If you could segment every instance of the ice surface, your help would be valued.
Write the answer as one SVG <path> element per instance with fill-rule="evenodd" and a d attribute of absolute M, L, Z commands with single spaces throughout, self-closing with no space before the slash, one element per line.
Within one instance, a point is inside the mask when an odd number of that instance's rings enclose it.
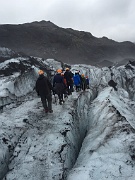
<path fill-rule="evenodd" d="M 41 63 L 41 59 L 37 58 L 38 64 L 33 64 L 31 69 L 27 69 L 22 73 L 15 71 L 9 76 L 0 76 L 0 109 L 1 107 L 0 121 L 0 179 L 4 178 L 7 180 L 53 180 L 62 180 L 66 179 L 71 180 L 103 180 L 107 179 L 112 180 L 134 180 L 135 174 L 135 166 L 134 162 L 135 158 L 135 102 L 135 66 L 127 69 L 124 65 L 118 68 L 112 67 L 112 69 L 106 68 L 99 68 L 91 66 L 81 65 L 72 65 L 71 69 L 73 72 L 77 70 L 84 74 L 89 76 L 90 80 L 90 89 L 87 89 L 86 92 L 75 92 L 66 99 L 63 105 L 56 104 L 53 96 L 53 113 L 46 115 L 43 109 L 41 102 L 34 89 L 36 80 L 38 76 L 37 72 L 40 68 L 38 63 Z M 60 63 L 54 60 L 47 60 L 43 62 L 48 70 L 50 68 L 55 70 L 61 67 Z M 108 86 L 108 82 L 111 78 L 111 72 L 114 73 L 113 79 L 117 82 L 118 92 Z M 8 64 L 10 67 L 11 58 L 4 64 L 0 63 L 0 66 L 6 69 Z M 23 63 L 29 67 L 28 61 L 23 59 Z M 14 63 L 18 63 L 17 59 Z"/>

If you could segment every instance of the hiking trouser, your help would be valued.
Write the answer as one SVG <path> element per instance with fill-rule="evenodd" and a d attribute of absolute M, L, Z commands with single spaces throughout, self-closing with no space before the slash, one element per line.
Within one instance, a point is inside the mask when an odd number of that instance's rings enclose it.
<path fill-rule="evenodd" d="M 59 100 L 59 102 L 63 101 L 63 94 L 58 94 Z"/>
<path fill-rule="evenodd" d="M 77 92 L 80 91 L 80 85 L 76 85 L 75 87 Z"/>
<path fill-rule="evenodd" d="M 73 83 L 69 81 L 67 81 L 67 87 L 68 95 L 72 94 L 73 90 Z"/>
<path fill-rule="evenodd" d="M 84 83 L 82 83 L 82 89 L 84 92 L 86 88 L 86 84 Z"/>
<path fill-rule="evenodd" d="M 46 110 L 52 110 L 52 98 L 51 94 L 49 94 L 45 96 L 41 96 L 41 100 L 44 108 Z"/>
<path fill-rule="evenodd" d="M 59 101 L 63 101 L 64 88 L 64 84 L 62 83 L 56 83 L 54 89 L 59 98 Z"/>

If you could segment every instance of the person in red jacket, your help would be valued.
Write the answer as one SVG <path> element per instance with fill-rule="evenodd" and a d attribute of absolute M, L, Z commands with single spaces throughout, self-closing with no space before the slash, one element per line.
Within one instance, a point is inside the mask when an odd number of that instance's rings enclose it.
<path fill-rule="evenodd" d="M 73 75 L 74 75 L 70 70 L 69 68 L 66 68 L 66 72 L 64 74 L 64 78 L 65 78 L 67 83 L 67 87 L 68 95 L 72 94 L 73 90 Z"/>
<path fill-rule="evenodd" d="M 40 69 L 38 73 L 39 75 L 39 76 L 36 82 L 36 91 L 39 97 L 40 95 L 41 99 L 41 100 L 46 113 L 50 112 L 51 113 L 53 112 L 52 107 L 52 100 L 51 89 L 53 92 L 53 88 L 50 82 L 46 76 L 44 76 L 44 72 L 41 70 Z"/>
<path fill-rule="evenodd" d="M 67 82 L 65 78 L 64 77 L 64 73 L 61 73 L 61 75 L 64 79 L 64 85 L 65 83 L 64 90 L 64 98 L 67 98 L 68 97 L 67 86 Z"/>

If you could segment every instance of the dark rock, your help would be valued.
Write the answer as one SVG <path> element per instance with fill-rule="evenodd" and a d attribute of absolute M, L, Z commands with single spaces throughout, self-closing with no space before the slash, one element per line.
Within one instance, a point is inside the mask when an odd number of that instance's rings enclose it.
<path fill-rule="evenodd" d="M 117 83 L 112 80 L 111 79 L 108 83 L 109 86 L 113 87 L 115 91 L 117 91 L 117 87 L 116 89 Z"/>
<path fill-rule="evenodd" d="M 15 25 L 0 25 L 0 46 L 7 47 L 19 53 L 21 52 L 30 56 L 40 57 L 45 59 L 50 58 L 57 59 L 60 61 L 71 64 L 86 64 L 104 66 L 109 66 L 116 63 L 116 61 L 121 61 L 126 58 L 131 58 L 135 57 L 135 44 L 130 42 L 117 42 L 107 38 L 108 37 L 98 38 L 94 37 L 91 33 L 87 32 L 74 30 L 70 28 L 66 29 L 57 26 L 49 21 L 42 21 L 40 22 L 35 22 L 23 24 Z"/>

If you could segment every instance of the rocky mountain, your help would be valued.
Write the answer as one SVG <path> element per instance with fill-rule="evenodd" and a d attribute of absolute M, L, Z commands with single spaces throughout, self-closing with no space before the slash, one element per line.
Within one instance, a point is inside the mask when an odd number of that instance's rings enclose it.
<path fill-rule="evenodd" d="M 108 66 L 120 61 L 127 60 L 126 63 L 130 59 L 135 60 L 135 44 L 130 42 L 117 42 L 106 37 L 98 38 L 94 37 L 90 32 L 79 31 L 68 28 L 67 29 L 59 27 L 51 22 L 49 21 L 42 21 L 40 22 L 35 22 L 16 25 L 12 25 L 8 24 L 4 25 L 0 25 L 0 46 L 9 48 L 17 52 L 17 53 L 21 52 L 31 56 L 41 57 L 46 59 L 48 58 L 52 58 L 66 63 L 73 64 L 79 63 L 82 64 L 97 65 L 102 66 L 102 64 Z"/>

